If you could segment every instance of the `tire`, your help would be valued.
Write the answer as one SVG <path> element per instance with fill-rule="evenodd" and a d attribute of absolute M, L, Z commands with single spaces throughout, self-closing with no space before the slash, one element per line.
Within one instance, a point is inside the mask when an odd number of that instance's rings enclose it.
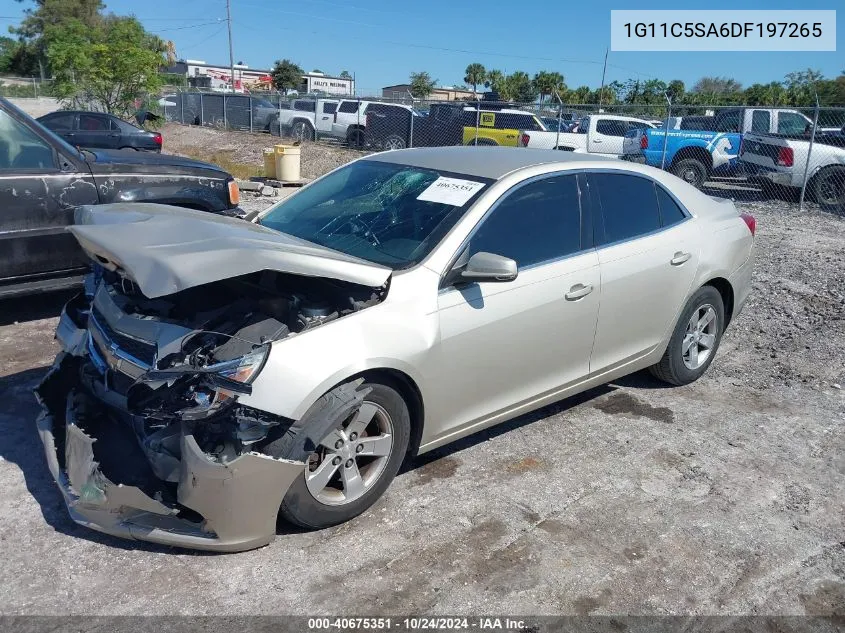
<path fill-rule="evenodd" d="M 384 141 L 382 145 L 384 150 L 391 150 L 404 149 L 407 145 L 405 139 L 398 135 L 394 134 L 387 137 Z"/>
<path fill-rule="evenodd" d="M 293 123 L 291 130 L 291 135 L 295 140 L 304 141 L 314 141 L 314 131 L 305 121 L 297 121 Z"/>
<path fill-rule="evenodd" d="M 470 146 L 498 146 L 499 144 L 491 139 L 481 138 L 477 139 L 473 138 L 465 145 Z"/>
<path fill-rule="evenodd" d="M 358 148 L 362 147 L 364 144 L 364 134 L 363 130 L 359 129 L 348 130 L 347 137 L 347 142 L 348 146 Z"/>
<path fill-rule="evenodd" d="M 664 382 L 678 386 L 688 384 L 698 379 L 706 371 L 716 354 L 724 331 L 724 305 L 720 294 L 713 286 L 702 286 L 689 300 L 684 308 L 671 336 L 670 342 L 660 362 L 648 368 L 654 376 Z M 691 327 L 694 318 L 701 323 L 701 317 L 712 313 L 712 317 L 698 337 L 694 337 L 694 332 Z M 710 338 L 705 343 L 704 332 Z M 685 355 L 684 346 L 690 349 Z M 692 334 L 692 346 L 688 345 Z"/>
<path fill-rule="evenodd" d="M 674 163 L 671 168 L 671 173 L 697 188 L 701 188 L 706 181 L 708 176 L 708 168 L 703 162 L 695 158 L 685 158 Z"/>
<path fill-rule="evenodd" d="M 271 136 L 277 137 L 281 137 L 281 125 L 278 119 L 272 119 L 268 124 L 268 130 Z"/>
<path fill-rule="evenodd" d="M 370 413 L 370 421 L 363 432 L 373 437 L 384 437 L 390 429 L 391 443 L 386 455 L 378 457 L 339 457 L 339 452 L 355 445 L 349 428 L 359 428 L 357 412 L 342 422 L 345 444 L 340 450 L 331 452 L 321 445 L 326 442 L 332 445 L 339 437 L 336 429 L 330 432 L 313 453 L 308 451 L 314 447 L 305 448 L 302 443 L 286 442 L 284 437 L 273 445 L 275 450 L 264 450 L 275 457 L 305 461 L 308 465 L 302 476 L 297 478 L 288 490 L 281 505 L 280 514 L 285 520 L 307 529 L 321 529 L 345 522 L 361 514 L 380 498 L 395 477 L 406 455 L 411 432 L 410 410 L 399 392 L 390 385 L 376 382 L 365 382 L 361 387 L 370 389 L 360 409 Z M 358 494 L 349 500 L 345 476 L 353 470 L 347 466 L 350 461 L 355 461 L 354 471 L 363 482 Z M 321 489 L 317 474 L 333 471 L 329 484 Z M 327 393 L 312 409 L 321 407 L 332 398 Z"/>
<path fill-rule="evenodd" d="M 811 191 L 814 199 L 824 210 L 845 211 L 845 168 L 836 166 L 823 169 L 813 177 Z"/>

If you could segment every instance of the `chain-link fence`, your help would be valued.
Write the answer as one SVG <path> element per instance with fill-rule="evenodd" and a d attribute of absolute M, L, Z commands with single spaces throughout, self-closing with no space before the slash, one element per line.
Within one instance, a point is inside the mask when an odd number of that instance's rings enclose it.
<path fill-rule="evenodd" d="M 569 104 L 553 102 L 518 103 L 491 101 L 423 101 L 406 97 L 394 99 L 375 98 L 229 94 L 194 92 L 164 94 L 158 102 L 168 121 L 272 134 L 304 142 L 338 143 L 369 151 L 460 145 L 482 145 L 557 150 L 616 157 L 664 169 L 712 195 L 750 201 L 778 198 L 799 202 L 809 201 L 845 213 L 845 108 L 788 108 L 687 105 Z"/>

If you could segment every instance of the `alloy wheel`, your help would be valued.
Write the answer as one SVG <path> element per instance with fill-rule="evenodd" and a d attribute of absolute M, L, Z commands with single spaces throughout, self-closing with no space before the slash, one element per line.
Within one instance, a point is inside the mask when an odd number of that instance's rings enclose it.
<path fill-rule="evenodd" d="M 313 498 L 327 505 L 341 505 L 349 503 L 361 497 L 376 484 L 388 463 L 393 447 L 393 422 L 387 411 L 376 403 L 365 401 L 359 410 L 354 414 L 339 428 L 333 430 L 323 439 L 315 452 L 310 455 L 305 473 L 306 485 Z"/>
<path fill-rule="evenodd" d="M 691 370 L 697 369 L 705 363 L 711 355 L 716 344 L 718 329 L 718 322 L 716 310 L 711 304 L 704 304 L 694 311 L 687 325 L 681 348 L 682 358 L 686 367 Z"/>

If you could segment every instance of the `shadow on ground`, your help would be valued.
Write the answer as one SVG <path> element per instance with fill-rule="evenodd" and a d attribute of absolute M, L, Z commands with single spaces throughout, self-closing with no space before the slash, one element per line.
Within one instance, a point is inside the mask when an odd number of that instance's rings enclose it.
<path fill-rule="evenodd" d="M 59 316 L 65 303 L 79 291 L 77 290 L 68 290 L 0 300 L 0 326 L 15 323 L 37 320 Z"/>

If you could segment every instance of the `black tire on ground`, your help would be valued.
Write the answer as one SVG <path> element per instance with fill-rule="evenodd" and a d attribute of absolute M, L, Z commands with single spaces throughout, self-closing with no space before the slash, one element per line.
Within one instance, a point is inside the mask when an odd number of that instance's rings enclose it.
<path fill-rule="evenodd" d="M 810 190 L 814 200 L 825 210 L 831 210 L 841 212 L 845 212 L 845 167 L 839 166 L 832 166 L 823 169 L 814 176 L 811 182 Z"/>
<path fill-rule="evenodd" d="M 668 346 L 663 356 L 659 362 L 649 368 L 651 373 L 660 380 L 673 385 L 684 385 L 695 381 L 706 371 L 716 354 L 724 331 L 725 324 L 723 300 L 719 292 L 713 286 L 703 286 L 691 297 L 684 308 L 674 329 Z M 683 357 L 683 344 L 687 331 L 687 327 L 694 313 L 700 310 L 703 306 L 711 306 L 716 313 L 715 342 L 708 357 L 699 367 L 692 369 L 685 364 Z"/>
<path fill-rule="evenodd" d="M 397 134 L 394 134 L 387 137 L 384 141 L 382 145 L 384 150 L 390 150 L 403 149 L 407 147 L 407 143 L 403 137 Z"/>
<path fill-rule="evenodd" d="M 309 124 L 302 121 L 297 121 L 292 125 L 291 132 L 293 138 L 302 141 L 314 141 L 314 131 Z"/>
<path fill-rule="evenodd" d="M 496 146 L 500 145 L 495 141 L 490 139 L 485 138 L 481 138 L 477 139 L 474 138 L 467 142 L 467 146 Z"/>
<path fill-rule="evenodd" d="M 268 130 L 271 136 L 277 137 L 281 137 L 281 125 L 278 119 L 272 119 L 268 124 Z"/>
<path fill-rule="evenodd" d="M 347 134 L 347 143 L 350 147 L 359 148 L 364 145 L 364 131 L 360 129 L 350 129 Z"/>
<path fill-rule="evenodd" d="M 370 489 L 357 499 L 341 505 L 330 505 L 323 503 L 313 496 L 306 485 L 305 473 L 296 479 L 285 495 L 280 510 L 280 515 L 289 522 L 307 529 L 321 529 L 345 522 L 364 512 L 379 499 L 395 477 L 406 455 L 411 433 L 410 410 L 399 392 L 390 385 L 377 382 L 365 382 L 360 387 L 372 389 L 364 398 L 364 402 L 371 402 L 383 408 L 391 418 L 393 443 L 386 466 Z M 310 455 L 301 443 L 287 435 L 265 448 L 265 452 L 275 457 L 307 462 Z M 309 415 L 310 411 L 325 405 L 328 394 L 320 399 L 305 416 Z"/>
<path fill-rule="evenodd" d="M 674 162 L 670 169 L 671 173 L 697 188 L 701 188 L 706 181 L 708 176 L 708 168 L 703 162 L 695 158 L 685 158 Z"/>

